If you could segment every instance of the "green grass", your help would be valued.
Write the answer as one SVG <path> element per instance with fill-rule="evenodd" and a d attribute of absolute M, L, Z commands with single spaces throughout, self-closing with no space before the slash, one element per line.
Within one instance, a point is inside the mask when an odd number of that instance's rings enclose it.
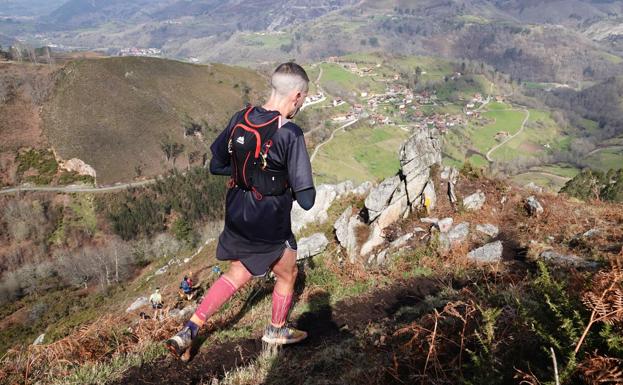
<path fill-rule="evenodd" d="M 490 21 L 484 17 L 477 15 L 462 15 L 458 17 L 458 19 L 467 22 L 465 23 L 476 24 L 485 25 L 490 23 Z"/>
<path fill-rule="evenodd" d="M 487 167 L 489 163 L 485 158 L 480 155 L 476 154 L 469 156 L 469 162 L 474 166 L 479 167 L 477 168 Z"/>
<path fill-rule="evenodd" d="M 509 161 L 518 157 L 535 157 L 545 154 L 549 151 L 545 146 L 548 145 L 553 148 L 557 148 L 561 147 L 560 140 L 564 137 L 561 133 L 559 128 L 551 117 L 549 112 L 538 110 L 530 109 L 530 116 L 522 133 L 518 135 L 503 146 L 497 149 L 492 155 L 495 159 L 503 161 Z"/>
<path fill-rule="evenodd" d="M 138 353 L 121 354 L 114 357 L 109 361 L 83 365 L 75 368 L 68 367 L 65 375 L 61 377 L 57 377 L 52 380 L 51 384 L 56 385 L 102 385 L 107 384 L 121 377 L 130 368 L 147 364 L 154 361 L 166 353 L 166 349 L 162 343 L 151 343 Z"/>
<path fill-rule="evenodd" d="M 368 77 L 361 77 L 347 70 L 338 64 L 328 63 L 322 63 L 323 75 L 320 82 L 323 88 L 329 93 L 333 95 L 350 96 L 354 93 L 358 96 L 362 92 L 380 92 L 384 90 L 384 86 Z"/>
<path fill-rule="evenodd" d="M 396 127 L 388 126 L 362 126 L 337 133 L 332 141 L 322 147 L 315 158 L 313 166 L 317 183 L 334 183 L 349 179 L 356 183 L 360 183 L 367 180 L 381 180 L 396 173 L 399 169 L 398 152 L 403 142 L 408 137 L 408 133 Z"/>
<path fill-rule="evenodd" d="M 240 36 L 240 39 L 244 45 L 253 46 L 258 46 L 263 47 L 269 49 L 279 49 L 282 45 L 286 45 L 291 43 L 290 35 L 285 33 L 279 34 L 263 34 L 263 35 L 255 33 L 245 33 Z"/>
<path fill-rule="evenodd" d="M 51 150 L 43 149 L 39 150 L 32 149 L 19 153 L 16 158 L 18 179 L 19 180 L 32 183 L 39 185 L 47 185 L 51 183 L 58 170 L 58 164 Z M 24 176 L 25 173 L 32 174 Z"/>
<path fill-rule="evenodd" d="M 531 182 L 550 191 L 554 192 L 558 192 L 565 182 L 558 178 L 556 178 L 546 175 L 541 174 L 537 172 L 528 172 L 526 173 L 520 174 L 512 177 L 511 179 L 516 183 L 521 186 L 523 186 Z"/>
<path fill-rule="evenodd" d="M 483 127 L 477 127 L 470 123 L 470 138 L 473 144 L 480 152 L 485 153 L 499 142 L 495 141 L 495 136 L 498 132 L 505 131 L 512 135 L 519 131 L 522 122 L 525 115 L 522 111 L 508 110 L 492 110 L 482 114 L 485 118 L 491 121 Z M 496 157 L 496 151 L 491 155 Z"/>
<path fill-rule="evenodd" d="M 601 171 L 606 172 L 611 169 L 616 169 L 623 168 L 623 150 L 619 148 L 613 148 L 611 149 L 605 149 L 595 153 L 585 159 L 588 164 L 590 168 Z"/>
<path fill-rule="evenodd" d="M 619 64 L 623 62 L 623 58 L 619 56 L 605 52 L 602 52 L 601 54 L 603 58 L 610 62 L 614 64 Z"/>
<path fill-rule="evenodd" d="M 553 164 L 551 165 L 547 165 L 533 168 L 532 170 L 536 171 L 540 171 L 554 174 L 562 177 L 571 178 L 575 177 L 581 170 L 575 167 L 568 164 Z"/>

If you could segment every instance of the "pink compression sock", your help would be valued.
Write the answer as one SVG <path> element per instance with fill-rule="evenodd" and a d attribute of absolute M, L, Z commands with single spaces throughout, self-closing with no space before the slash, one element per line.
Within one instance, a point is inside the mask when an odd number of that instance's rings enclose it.
<path fill-rule="evenodd" d="M 272 297 L 272 318 L 271 320 L 273 325 L 281 325 L 285 323 L 289 312 L 293 297 L 292 293 L 284 296 L 278 293 L 274 290 Z"/>
<path fill-rule="evenodd" d="M 234 284 L 224 275 L 223 275 L 211 286 L 203 300 L 194 314 L 204 322 L 216 312 L 237 290 Z"/>

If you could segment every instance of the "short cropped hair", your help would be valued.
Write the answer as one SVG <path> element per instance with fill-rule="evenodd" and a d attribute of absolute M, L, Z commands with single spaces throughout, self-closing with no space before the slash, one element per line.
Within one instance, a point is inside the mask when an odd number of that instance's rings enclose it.
<path fill-rule="evenodd" d="M 271 85 L 274 91 L 279 94 L 284 96 L 293 91 L 302 91 L 307 92 L 308 88 L 309 78 L 305 70 L 299 65 L 293 62 L 288 62 L 279 65 L 273 73 L 271 80 Z"/>

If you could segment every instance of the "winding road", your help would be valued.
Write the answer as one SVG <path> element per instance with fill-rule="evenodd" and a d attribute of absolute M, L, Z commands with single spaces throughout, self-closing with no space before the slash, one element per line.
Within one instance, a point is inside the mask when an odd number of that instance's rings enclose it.
<path fill-rule="evenodd" d="M 524 106 L 523 110 L 526 114 L 526 116 L 523 121 L 521 127 L 519 131 L 513 135 L 509 137 L 502 142 L 490 149 L 486 154 L 486 158 L 488 162 L 493 163 L 493 161 L 490 156 L 492 152 L 496 150 L 500 147 L 504 145 L 517 136 L 522 133 L 528 120 L 530 117 L 530 111 L 526 108 Z"/>
<path fill-rule="evenodd" d="M 64 186 L 21 186 L 1 189 L 0 194 L 6 194 L 26 192 L 45 192 L 68 193 L 101 193 L 117 191 L 132 188 L 145 186 L 154 183 L 157 179 L 151 179 L 143 181 L 119 184 L 111 186 L 92 187 L 88 187 L 76 185 Z"/>

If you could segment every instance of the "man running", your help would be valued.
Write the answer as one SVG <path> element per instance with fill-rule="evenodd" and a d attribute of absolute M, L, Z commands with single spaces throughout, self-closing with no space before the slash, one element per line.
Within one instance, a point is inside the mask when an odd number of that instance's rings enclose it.
<path fill-rule="evenodd" d="M 190 359 L 190 347 L 199 330 L 212 315 L 239 289 L 253 277 L 261 277 L 271 270 L 277 276 L 272 297 L 272 316 L 261 340 L 275 344 L 287 344 L 299 342 L 307 337 L 307 333 L 288 326 L 286 322 L 291 305 L 298 270 L 296 263 L 296 241 L 291 230 L 290 210 L 294 199 L 307 211 L 313 206 L 316 192 L 313 183 L 310 160 L 307 151 L 302 130 L 287 119 L 292 119 L 303 105 L 308 91 L 309 78 L 302 67 L 294 63 L 285 63 L 278 66 L 271 78 L 271 97 L 262 107 L 250 107 L 235 114 L 227 127 L 216 139 L 211 147 L 213 157 L 210 163 L 210 172 L 219 175 L 231 175 L 226 201 L 225 225 L 218 242 L 217 259 L 231 261 L 230 269 L 212 285 L 195 313 L 178 334 L 165 342 L 171 352 L 183 359 Z"/>

